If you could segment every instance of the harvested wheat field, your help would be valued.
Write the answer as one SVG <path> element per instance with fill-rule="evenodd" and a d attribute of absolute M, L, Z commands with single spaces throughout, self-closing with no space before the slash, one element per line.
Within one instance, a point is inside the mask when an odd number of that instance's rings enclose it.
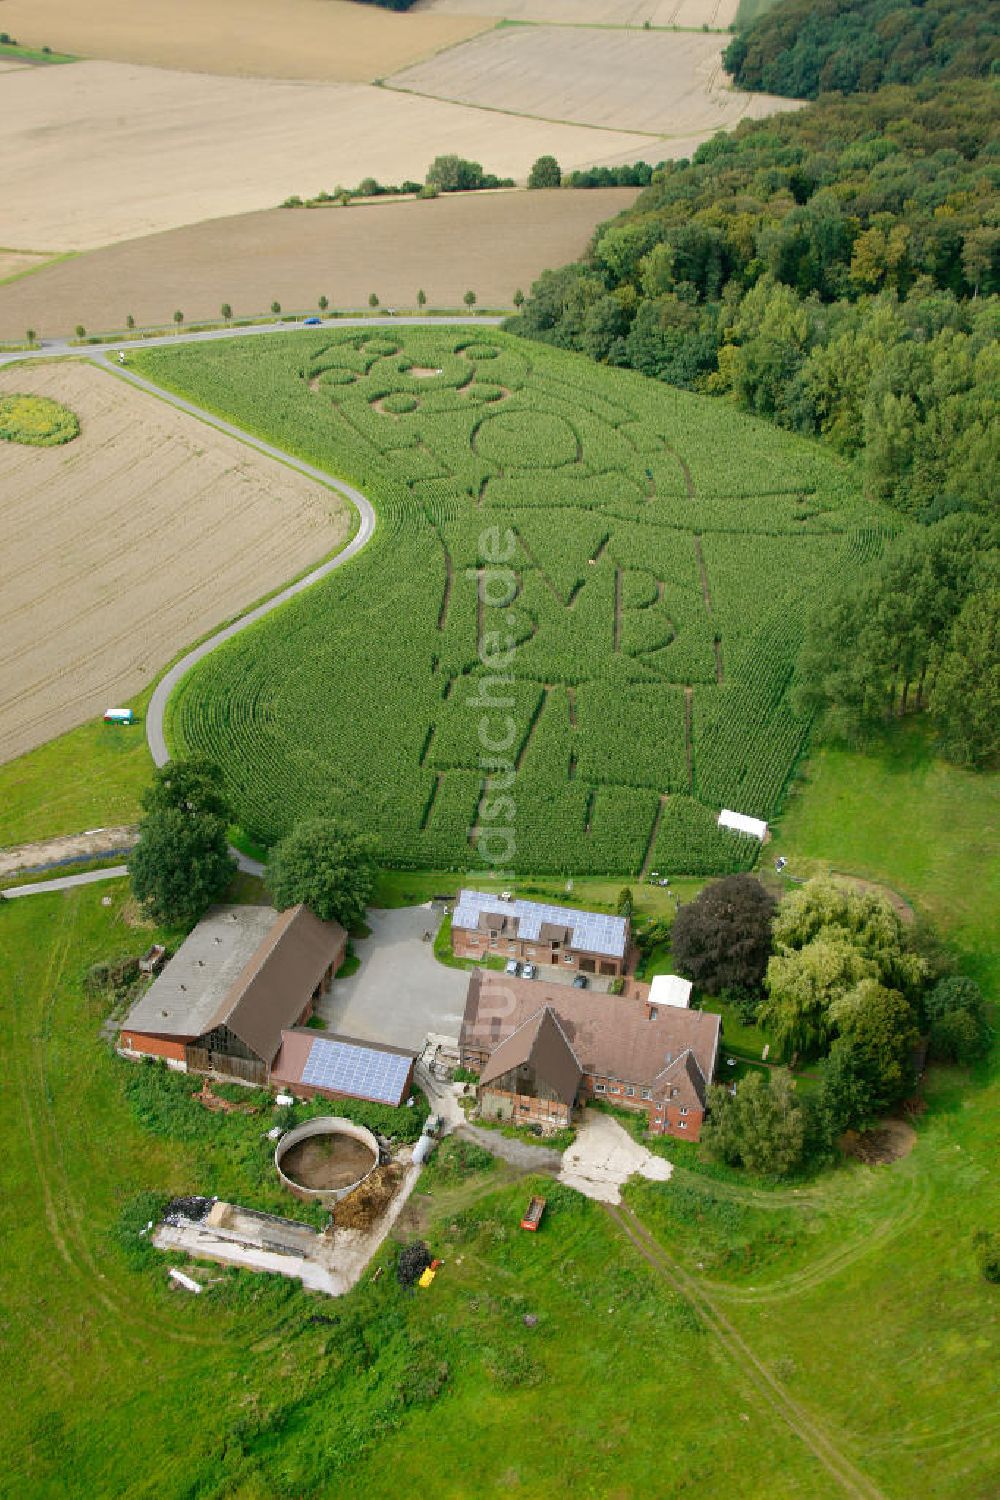
<path fill-rule="evenodd" d="M 105 0 L 0 0 L 0 27 L 28 46 L 51 48 L 83 57 L 139 63 L 194 72 L 253 77 L 367 82 L 464 39 L 494 22 L 489 17 L 440 14 L 396 14 L 351 0 L 281 0 L 280 17 L 269 0 Z"/>
<path fill-rule="evenodd" d="M 49 337 L 70 333 L 80 322 L 90 331 L 122 329 L 130 312 L 140 327 L 167 324 L 178 307 L 189 322 L 217 317 L 225 300 L 238 316 L 266 312 L 276 299 L 286 311 L 313 309 L 322 294 L 338 309 L 364 308 L 373 290 L 384 306 L 414 307 L 418 289 L 424 290 L 432 307 L 461 307 L 464 291 L 473 288 L 482 307 L 510 307 L 516 288 L 527 290 L 544 268 L 578 258 L 596 226 L 633 203 L 636 189 L 578 191 L 524 191 L 447 195 L 435 200 L 397 201 L 310 210 L 275 210 L 213 221 L 112 246 L 61 262 L 0 289 L 0 339 L 21 339 L 28 326 Z"/>
<path fill-rule="evenodd" d="M 4 189 L 0 199 L 0 243 L 38 250 L 80 250 L 209 219 L 276 206 L 291 194 L 309 195 L 372 175 L 384 182 L 422 178 L 438 153 L 455 152 L 480 160 L 488 171 L 524 180 L 537 155 L 552 150 L 567 167 L 650 156 L 646 136 L 509 118 L 501 121 L 493 113 L 363 85 L 280 82 L 189 74 L 95 61 L 10 73 L 0 84 L 0 134 L 4 142 Z"/>
<path fill-rule="evenodd" d="M 394 75 L 389 86 L 482 108 L 608 129 L 638 131 L 696 142 L 742 121 L 801 106 L 798 101 L 742 92 L 728 86 L 721 60 L 721 37 L 708 33 L 537 26 L 500 29 Z M 656 142 L 648 148 L 656 160 Z"/>
<path fill-rule="evenodd" d="M 478 17 L 484 20 L 500 12 L 506 19 L 565 24 L 634 27 L 670 28 L 675 27 L 700 28 L 703 24 L 716 29 L 726 29 L 734 22 L 739 0 L 501 0 L 436 0 L 419 0 L 412 14 L 420 15 Z"/>
<path fill-rule="evenodd" d="M 62 447 L 39 449 L 0 441 L 0 529 L 6 541 L 0 557 L 0 762 L 6 761 L 121 702 L 126 702 L 182 647 L 337 548 L 349 531 L 348 507 L 333 493 L 92 365 L 69 363 L 44 367 L 21 365 L 0 371 L 0 395 L 15 391 L 46 395 L 77 413 L 82 434 Z"/>

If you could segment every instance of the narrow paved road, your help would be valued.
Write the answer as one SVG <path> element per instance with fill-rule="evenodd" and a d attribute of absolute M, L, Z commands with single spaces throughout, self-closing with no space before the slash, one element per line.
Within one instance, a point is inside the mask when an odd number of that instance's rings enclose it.
<path fill-rule="evenodd" d="M 302 330 L 312 334 L 322 330 L 330 332 L 338 329 L 364 327 L 389 328 L 402 326 L 430 328 L 464 326 L 499 326 L 506 317 L 461 315 L 434 317 L 407 316 L 351 317 L 326 318 L 317 326 L 306 328 L 303 323 L 279 322 L 243 327 L 232 327 L 193 332 L 182 332 L 127 339 L 124 335 L 118 339 L 91 345 L 72 343 L 69 338 L 42 340 L 37 348 L 0 354 L 0 367 L 23 360 L 71 356 L 85 357 L 132 350 L 244 337 L 251 337 L 293 333 Z"/>
<path fill-rule="evenodd" d="M 123 877 L 129 873 L 126 865 L 117 865 L 108 868 L 14 887 L 0 893 L 0 899 L 9 900 L 26 896 L 71 890 L 77 887 Z"/>
<path fill-rule="evenodd" d="M 118 350 L 197 343 L 243 336 L 265 336 L 302 330 L 303 324 L 276 323 L 238 329 L 226 328 L 204 332 L 170 334 L 144 339 L 140 342 L 74 346 L 66 340 L 45 341 L 38 350 L 0 355 L 0 367 L 25 359 L 61 357 L 70 354 L 92 361 L 167 403 L 340 494 L 354 506 L 360 519 L 356 533 L 340 552 L 235 621 L 211 635 L 177 661 L 157 683 L 146 713 L 146 738 L 155 764 L 160 767 L 170 759 L 164 732 L 165 707 L 172 692 L 190 669 L 220 646 L 357 555 L 373 534 L 376 522 L 374 509 L 364 493 L 323 471 L 148 380 L 117 362 Z M 345 318 L 325 319 L 320 327 L 328 331 L 353 327 L 412 327 L 497 326 L 503 318 L 458 316 L 434 318 L 404 317 Z M 240 870 L 258 876 L 264 874 L 264 865 L 233 848 Z M 69 884 L 111 877 L 113 870 L 66 878 Z M 40 885 L 8 891 L 8 896 L 38 892 Z M 70 888 L 68 884 L 57 881 L 41 883 L 50 890 Z"/>

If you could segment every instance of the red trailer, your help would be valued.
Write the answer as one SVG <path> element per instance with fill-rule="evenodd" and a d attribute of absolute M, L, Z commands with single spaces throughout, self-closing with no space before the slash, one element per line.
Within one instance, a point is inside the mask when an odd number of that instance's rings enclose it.
<path fill-rule="evenodd" d="M 520 1227 L 524 1230 L 537 1231 L 546 1207 L 547 1200 L 543 1197 L 537 1195 L 532 1197 L 525 1213 L 520 1222 Z"/>

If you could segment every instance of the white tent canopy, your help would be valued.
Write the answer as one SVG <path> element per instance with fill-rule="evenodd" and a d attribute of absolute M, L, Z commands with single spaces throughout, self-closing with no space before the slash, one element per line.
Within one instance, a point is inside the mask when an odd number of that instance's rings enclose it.
<path fill-rule="evenodd" d="M 768 825 L 766 821 L 748 816 L 728 809 L 724 809 L 719 813 L 718 823 L 719 827 L 727 828 L 738 833 L 753 837 L 763 841 L 767 835 Z"/>
<path fill-rule="evenodd" d="M 651 1006 L 668 1006 L 676 1008 L 688 1008 L 692 989 L 692 982 L 677 975 L 657 975 L 652 980 L 647 1003 Z"/>

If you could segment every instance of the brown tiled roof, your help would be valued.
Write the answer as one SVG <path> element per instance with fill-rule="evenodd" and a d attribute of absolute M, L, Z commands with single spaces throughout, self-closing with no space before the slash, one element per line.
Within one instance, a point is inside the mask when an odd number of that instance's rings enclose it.
<path fill-rule="evenodd" d="M 654 1096 L 687 1107 L 703 1107 L 705 1100 L 706 1080 L 692 1051 L 686 1050 L 657 1076 L 652 1085 Z"/>
<path fill-rule="evenodd" d="M 525 1064 L 530 1064 L 537 1078 L 551 1089 L 563 1103 L 570 1105 L 574 1102 L 582 1076 L 582 1068 L 552 1008 L 546 1004 L 524 1022 L 493 1051 L 479 1081 L 484 1085 Z"/>
<path fill-rule="evenodd" d="M 279 1049 L 283 1029 L 294 1024 L 328 967 L 340 961 L 346 946 L 346 932 L 337 922 L 323 922 L 301 904 L 282 912 L 223 998 L 204 1031 L 224 1024 L 259 1057 L 270 1065 Z"/>
<path fill-rule="evenodd" d="M 482 972 L 472 975 L 461 1033 L 461 1048 L 478 1048 L 491 1054 L 528 1019 L 545 1006 L 551 1009 L 584 1072 L 651 1089 L 660 1098 L 663 1085 L 694 1089 L 703 1103 L 705 1085 L 713 1077 L 720 1032 L 720 1016 L 707 1012 L 660 1007 L 654 1017 L 642 1000 L 559 985 Z M 669 1080 L 660 1077 L 670 1070 Z"/>

